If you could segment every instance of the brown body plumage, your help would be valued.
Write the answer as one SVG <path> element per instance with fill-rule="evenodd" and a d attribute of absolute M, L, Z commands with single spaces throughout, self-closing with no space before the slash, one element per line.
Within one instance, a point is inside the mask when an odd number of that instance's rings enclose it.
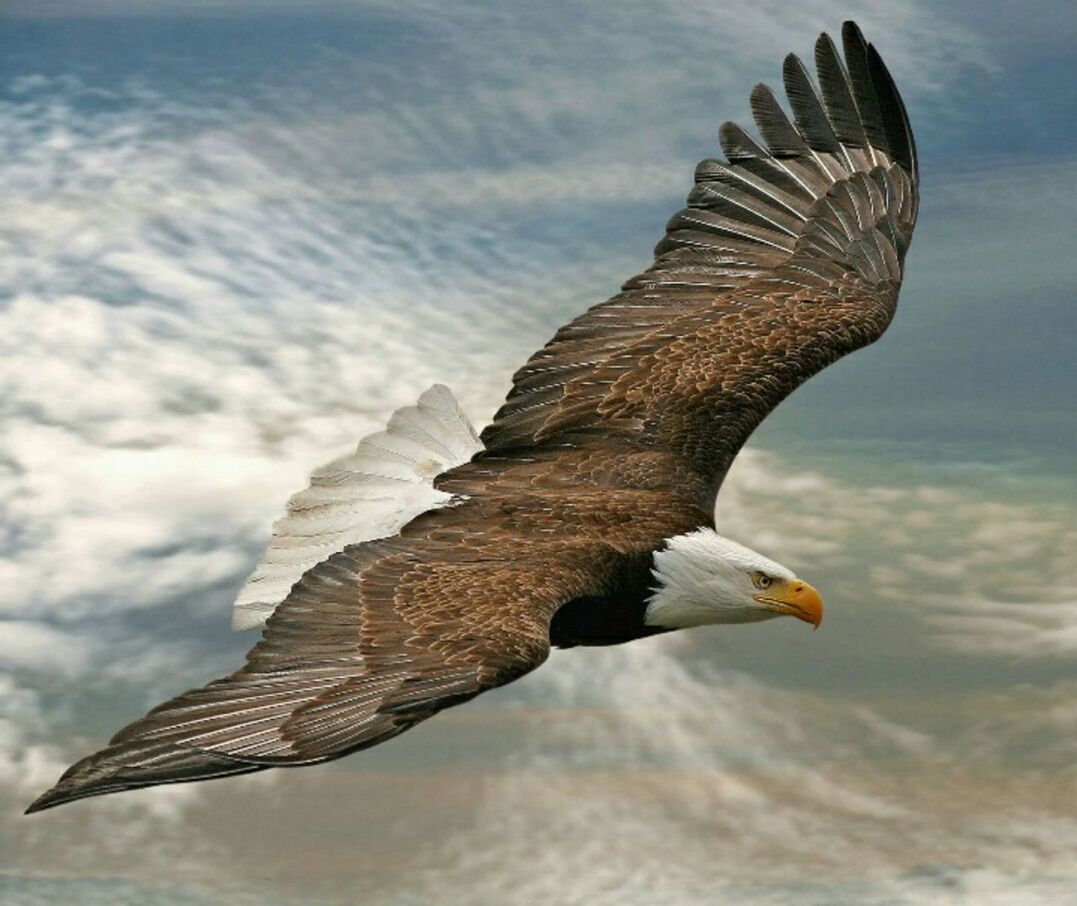
<path fill-rule="evenodd" d="M 891 320 L 917 209 L 915 151 L 903 105 L 881 60 L 850 22 L 843 29 L 845 65 L 825 34 L 815 47 L 821 95 L 795 57 L 787 58 L 783 74 L 795 121 L 789 121 L 765 85 L 753 90 L 752 106 L 765 146 L 728 122 L 720 132 L 728 162 L 703 161 L 686 208 L 672 218 L 650 269 L 626 283 L 622 292 L 568 324 L 516 374 L 507 401 L 481 436 L 485 450 L 436 478 L 435 485 L 458 501 L 413 518 L 395 537 L 348 546 L 307 571 L 272 615 L 242 670 L 163 704 L 120 732 L 105 749 L 75 764 L 31 811 L 110 791 L 328 760 L 388 739 L 442 709 L 517 678 L 544 662 L 552 644 L 619 642 L 657 631 L 642 619 L 654 555 L 670 538 L 713 524 L 714 498 L 735 455 L 754 428 L 792 390 L 832 361 L 879 338 Z"/>

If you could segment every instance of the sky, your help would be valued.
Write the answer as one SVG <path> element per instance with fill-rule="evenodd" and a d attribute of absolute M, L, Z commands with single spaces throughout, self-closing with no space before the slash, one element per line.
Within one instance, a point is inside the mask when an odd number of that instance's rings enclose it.
<path fill-rule="evenodd" d="M 255 2 L 8 0 L 0 11 L 0 738 L 0 902 L 15 903 L 695 904 L 1077 904 L 1077 598 L 1071 576 L 1077 544 L 1073 211 L 1077 206 L 1077 16 L 1069 3 L 801 2 L 505 3 Z M 229 631 L 230 605 L 290 492 L 437 380 L 450 385 L 478 426 L 491 418 L 515 368 L 564 322 L 646 267 L 667 218 L 683 204 L 697 160 L 716 155 L 720 121 L 749 122 L 748 91 L 760 79 L 778 87 L 782 57 L 792 49 L 809 61 L 815 36 L 853 15 L 880 50 L 904 95 L 921 153 L 921 210 L 897 317 L 884 339 L 813 378 L 765 422 L 736 463 L 718 501 L 719 531 L 792 567 L 824 593 L 828 619 L 817 634 L 792 621 L 692 630 L 609 649 L 558 651 L 541 670 L 384 745 L 331 765 L 105 797 L 24 819 L 20 811 L 70 764 L 157 702 L 236 668 L 255 637 Z"/>

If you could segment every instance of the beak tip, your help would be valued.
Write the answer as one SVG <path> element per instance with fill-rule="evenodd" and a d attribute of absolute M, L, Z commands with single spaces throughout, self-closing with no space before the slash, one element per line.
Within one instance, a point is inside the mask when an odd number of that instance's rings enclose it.
<path fill-rule="evenodd" d="M 802 619 L 811 624 L 813 631 L 817 631 L 822 623 L 824 615 L 824 607 L 822 597 L 816 589 L 807 583 L 802 583 L 796 590 L 797 603 L 803 611 Z"/>

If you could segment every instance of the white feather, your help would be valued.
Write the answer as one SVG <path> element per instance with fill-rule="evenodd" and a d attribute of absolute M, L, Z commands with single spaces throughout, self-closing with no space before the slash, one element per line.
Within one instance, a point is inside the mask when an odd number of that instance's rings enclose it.
<path fill-rule="evenodd" d="M 233 629 L 260 627 L 306 570 L 349 545 L 395 535 L 408 521 L 424 512 L 451 503 L 451 496 L 432 487 L 435 476 L 468 460 L 483 447 L 476 433 L 447 386 L 434 385 L 420 396 L 417 404 L 394 412 L 385 431 L 361 439 L 355 452 L 314 470 L 309 487 L 294 494 L 288 501 L 286 515 L 276 522 L 265 556 L 239 592 L 233 611 Z"/>

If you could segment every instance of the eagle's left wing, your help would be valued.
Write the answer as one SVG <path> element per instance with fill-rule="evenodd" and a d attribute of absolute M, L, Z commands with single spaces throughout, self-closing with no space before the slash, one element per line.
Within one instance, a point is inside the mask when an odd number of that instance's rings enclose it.
<path fill-rule="evenodd" d="M 538 448 L 608 449 L 612 446 L 667 452 L 702 478 L 708 489 L 702 504 L 709 505 L 737 451 L 757 425 L 793 389 L 838 358 L 879 338 L 892 318 L 917 211 L 917 157 L 904 105 L 881 58 L 851 21 L 843 26 L 844 62 L 825 33 L 815 47 L 821 94 L 796 56 L 786 58 L 783 79 L 794 116 L 791 122 L 767 87 L 758 85 L 750 97 L 762 145 L 733 123 L 723 124 L 720 135 L 728 161 L 708 160 L 699 165 L 687 206 L 672 218 L 650 269 L 625 283 L 622 293 L 590 309 L 562 329 L 515 374 L 513 387 L 494 421 L 482 434 L 486 457 L 530 456 Z"/>

